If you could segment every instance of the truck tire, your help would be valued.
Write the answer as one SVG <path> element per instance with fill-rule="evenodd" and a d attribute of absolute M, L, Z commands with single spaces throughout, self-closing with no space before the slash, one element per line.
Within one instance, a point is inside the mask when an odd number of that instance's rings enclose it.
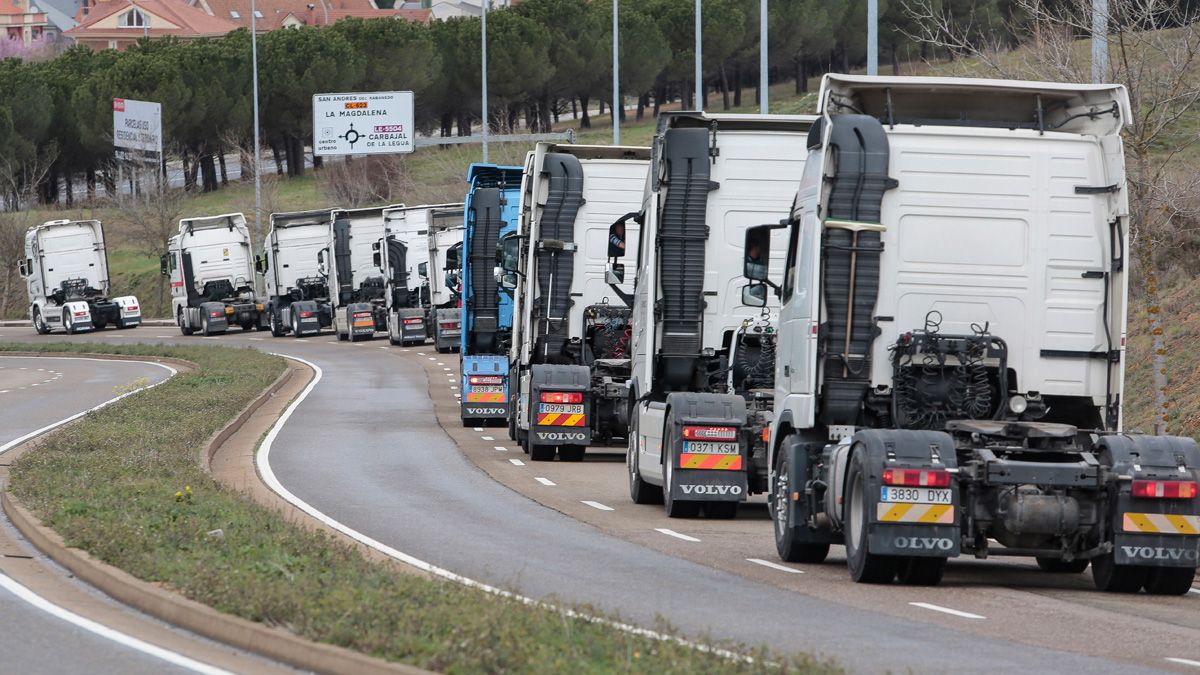
<path fill-rule="evenodd" d="M 1076 559 L 1069 562 L 1054 558 L 1036 557 L 1036 561 L 1039 568 L 1043 571 L 1049 573 L 1081 573 L 1086 570 L 1090 562 L 1088 559 Z"/>
<path fill-rule="evenodd" d="M 1092 562 L 1093 579 L 1096 587 L 1102 591 L 1120 593 L 1138 593 L 1146 583 L 1148 576 L 1149 569 L 1142 566 L 1120 565 L 1116 564 L 1114 554 L 1110 553 L 1105 555 L 1094 558 Z"/>
<path fill-rule="evenodd" d="M 35 308 L 33 311 L 33 326 L 37 334 L 42 335 L 50 334 L 50 329 L 41 313 L 40 308 Z"/>
<path fill-rule="evenodd" d="M 287 333 L 279 321 L 278 310 L 271 308 L 268 310 L 269 314 L 269 327 L 272 337 L 282 337 Z"/>
<path fill-rule="evenodd" d="M 706 518 L 711 519 L 735 519 L 739 509 L 740 503 L 735 501 L 703 502 L 703 513 Z"/>
<path fill-rule="evenodd" d="M 560 461 L 569 462 L 583 462 L 586 452 L 586 446 L 582 445 L 560 445 L 558 448 L 558 456 Z"/>
<path fill-rule="evenodd" d="M 665 509 L 669 518 L 696 518 L 699 514 L 701 503 L 696 501 L 672 499 L 674 476 L 674 462 L 671 456 L 671 449 L 675 447 L 673 425 L 668 422 L 671 418 L 669 411 L 666 417 L 668 421 L 663 437 L 665 475 L 663 491 Z"/>
<path fill-rule="evenodd" d="M 1184 567 L 1158 567 L 1149 569 L 1144 588 L 1148 594 L 1157 595 L 1186 595 L 1191 589 L 1196 572 L 1196 568 Z"/>
<path fill-rule="evenodd" d="M 792 489 L 790 482 L 789 463 L 786 452 L 779 452 L 776 464 L 775 479 L 772 488 L 772 503 L 771 512 L 777 552 L 782 561 L 818 564 L 824 562 L 828 555 L 830 547 L 828 542 L 818 543 L 802 541 L 800 528 L 805 528 L 804 523 L 791 523 L 792 511 L 788 502 Z"/>
<path fill-rule="evenodd" d="M 194 333 L 194 329 L 188 325 L 184 317 L 184 314 L 181 307 L 177 313 L 177 323 L 183 336 L 190 336 Z"/>
<path fill-rule="evenodd" d="M 552 446 L 538 445 L 533 442 L 533 434 L 530 433 L 526 435 L 524 446 L 525 454 L 529 455 L 531 461 L 551 461 L 555 458 L 556 447 Z"/>
<path fill-rule="evenodd" d="M 71 313 L 68 308 L 64 308 L 62 314 L 62 321 L 64 329 L 67 334 L 74 334 L 77 332 L 72 321 Z"/>
<path fill-rule="evenodd" d="M 208 337 L 214 334 L 210 327 L 209 318 L 206 313 L 202 316 L 201 323 L 201 332 L 204 337 Z"/>
<path fill-rule="evenodd" d="M 627 466 L 629 473 L 629 479 L 630 495 L 633 502 L 639 504 L 663 504 L 663 487 L 653 485 L 645 481 L 640 474 L 640 461 L 636 446 L 637 442 L 637 417 L 631 412 L 627 456 Z"/>
<path fill-rule="evenodd" d="M 299 312 L 293 311 L 295 312 L 291 312 L 291 330 L 293 337 L 298 338 L 303 337 L 300 330 L 299 319 Z"/>
<path fill-rule="evenodd" d="M 898 562 L 897 567 L 897 576 L 900 583 L 915 586 L 936 586 L 941 582 L 947 562 L 947 558 L 937 557 L 909 557 Z"/>
<path fill-rule="evenodd" d="M 855 453 L 851 460 L 846 486 L 845 544 L 848 568 L 853 581 L 860 583 L 888 584 L 892 582 L 897 572 L 897 558 L 870 553 L 867 535 L 869 519 L 868 515 L 870 496 L 866 489 L 866 471 L 863 457 L 864 453 L 860 451 Z"/>

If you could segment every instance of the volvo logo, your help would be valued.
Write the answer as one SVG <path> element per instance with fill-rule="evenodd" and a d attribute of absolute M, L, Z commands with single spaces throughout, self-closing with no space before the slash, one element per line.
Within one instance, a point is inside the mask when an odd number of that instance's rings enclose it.
<path fill-rule="evenodd" d="M 949 551 L 953 549 L 953 539 L 945 538 L 919 537 L 894 537 L 893 544 L 896 548 L 908 550 Z"/>
<path fill-rule="evenodd" d="M 466 410 L 469 415 L 502 415 L 506 414 L 506 408 L 484 407 L 467 407 Z"/>
<path fill-rule="evenodd" d="M 580 442 L 585 442 L 589 439 L 586 433 L 574 432 L 536 432 L 538 439 L 544 441 L 550 441 L 569 442 L 573 441 Z"/>
<path fill-rule="evenodd" d="M 739 486 L 735 485 L 731 486 L 727 485 L 682 485 L 681 483 L 680 487 L 684 494 L 709 495 L 742 495 L 743 489 Z"/>
<path fill-rule="evenodd" d="M 1196 562 L 1199 555 L 1195 549 L 1185 549 L 1143 546 L 1123 546 L 1122 550 L 1127 557 L 1148 560 L 1179 561 L 1185 561 Z"/>

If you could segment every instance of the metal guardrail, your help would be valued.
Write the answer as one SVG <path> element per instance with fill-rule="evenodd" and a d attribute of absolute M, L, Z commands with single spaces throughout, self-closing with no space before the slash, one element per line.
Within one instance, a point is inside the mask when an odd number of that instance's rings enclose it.
<path fill-rule="evenodd" d="M 535 134 L 495 135 L 488 135 L 488 143 L 519 142 L 558 141 L 565 141 L 571 144 L 575 144 L 576 134 L 572 128 L 564 132 Z M 483 139 L 482 135 L 471 135 L 473 136 L 447 137 L 417 138 L 415 142 L 416 147 L 438 146 L 482 143 Z"/>

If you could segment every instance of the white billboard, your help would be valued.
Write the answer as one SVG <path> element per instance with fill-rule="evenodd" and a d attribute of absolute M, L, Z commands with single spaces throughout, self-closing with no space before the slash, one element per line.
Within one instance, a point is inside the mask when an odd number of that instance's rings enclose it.
<path fill-rule="evenodd" d="M 118 159 L 141 160 L 157 160 L 161 158 L 163 148 L 162 139 L 161 104 L 156 102 L 149 102 L 118 98 L 113 98 L 113 141 Z"/>
<path fill-rule="evenodd" d="M 317 94 L 313 96 L 314 156 L 336 155 L 410 153 L 414 151 L 414 97 L 411 91 L 390 92 Z"/>

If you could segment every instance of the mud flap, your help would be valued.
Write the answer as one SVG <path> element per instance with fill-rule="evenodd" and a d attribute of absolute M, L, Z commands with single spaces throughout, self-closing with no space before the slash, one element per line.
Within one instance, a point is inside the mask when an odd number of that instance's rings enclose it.
<path fill-rule="evenodd" d="M 950 484 L 951 496 L 950 505 L 922 504 L 890 504 L 882 502 L 883 472 L 886 468 L 905 469 L 953 469 L 958 466 L 954 440 L 945 432 L 900 430 L 868 430 L 855 433 L 852 442 L 855 452 L 865 452 L 866 492 L 875 496 L 867 508 L 868 525 L 867 530 L 868 551 L 872 554 L 923 557 L 957 557 L 961 550 L 960 505 L 958 483 L 952 479 Z"/>
<path fill-rule="evenodd" d="M 507 377 L 509 369 L 507 358 L 502 356 L 491 356 L 469 355 L 462 358 L 462 386 L 461 418 L 466 419 L 474 418 L 489 419 L 507 419 L 509 410 L 508 395 L 509 390 Z M 489 384 L 472 384 L 472 377 L 485 377 L 489 379 Z M 497 383 L 491 383 L 493 377 Z"/>
<path fill-rule="evenodd" d="M 197 328 L 203 325 L 204 318 L 207 318 L 210 331 L 215 332 L 220 332 L 228 329 L 228 322 L 225 310 L 226 304 L 218 302 L 205 302 L 200 305 L 200 322 L 197 323 Z"/>
<path fill-rule="evenodd" d="M 72 301 L 64 304 L 65 309 L 71 316 L 70 327 L 77 332 L 90 331 L 94 329 L 94 324 L 90 307 L 87 302 L 81 301 Z"/>
<path fill-rule="evenodd" d="M 1153 499 L 1132 497 L 1132 482 L 1114 482 L 1110 487 L 1110 494 L 1114 560 L 1116 564 L 1156 567 L 1197 567 L 1200 562 L 1200 497 L 1189 499 Z M 1199 481 L 1200 449 L 1193 439 L 1184 437 L 1115 435 L 1102 437 L 1098 444 L 1102 458 L 1110 462 L 1113 470 L 1120 475 L 1132 476 L 1134 480 Z"/>
<path fill-rule="evenodd" d="M 538 445 L 590 445 L 592 440 L 590 424 L 592 417 L 592 403 L 590 393 L 590 370 L 585 366 L 537 364 L 531 366 L 529 408 L 531 443 Z M 554 412 L 556 403 L 541 403 L 542 391 L 573 393 L 582 393 L 582 413 L 569 413 Z"/>
<path fill-rule="evenodd" d="M 424 343 L 426 337 L 425 310 L 421 308 L 402 308 L 395 310 L 394 315 L 399 324 L 397 334 L 404 343 L 414 342 Z"/>
<path fill-rule="evenodd" d="M 731 395 L 692 393 L 671 393 L 667 397 L 669 437 L 674 441 L 673 447 L 664 447 L 664 452 L 668 453 L 667 461 L 673 461 L 675 479 L 670 486 L 671 498 L 683 501 L 745 501 L 748 496 L 748 443 L 745 437 L 746 413 L 745 401 L 741 396 Z M 697 452 L 689 445 L 698 442 L 685 440 L 684 428 L 689 426 L 731 428 L 737 430 L 738 455 L 714 454 Z"/>
<path fill-rule="evenodd" d="M 371 337 L 375 334 L 374 306 L 370 303 L 352 303 L 347 306 L 346 312 L 349 335 Z"/>
<path fill-rule="evenodd" d="M 127 327 L 134 327 L 140 325 L 141 321 L 141 314 L 139 302 L 135 296 L 123 296 L 112 299 L 112 303 L 117 307 L 117 318 L 122 326 Z"/>
<path fill-rule="evenodd" d="M 298 335 L 319 333 L 321 328 L 321 308 L 314 300 L 294 301 L 289 307 L 294 323 L 298 328 Z"/>

